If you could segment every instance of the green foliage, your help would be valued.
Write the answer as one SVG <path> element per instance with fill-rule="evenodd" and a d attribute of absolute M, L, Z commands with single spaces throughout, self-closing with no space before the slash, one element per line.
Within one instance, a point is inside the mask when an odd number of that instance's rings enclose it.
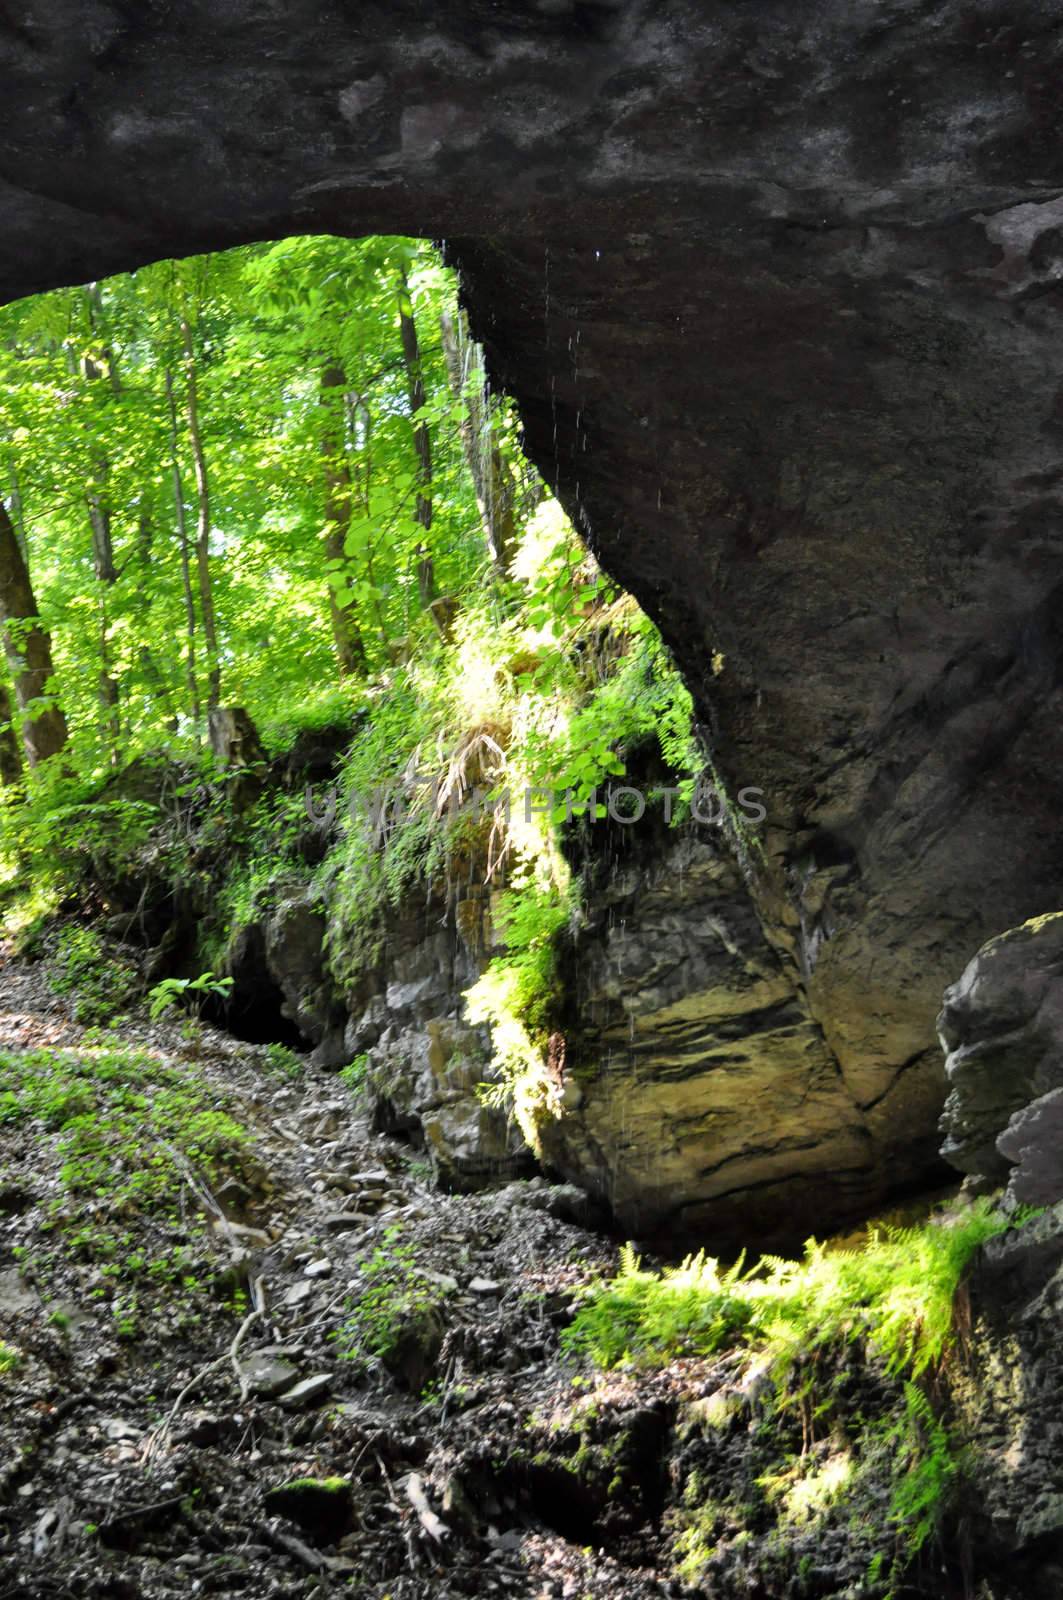
<path fill-rule="evenodd" d="M 439 331 L 441 313 L 456 315 L 456 284 L 431 248 L 408 240 L 307 237 L 154 266 L 86 288 L 65 289 L 0 309 L 0 368 L 5 394 L 0 456 L 0 487 L 26 540 L 43 618 L 53 637 L 57 695 L 73 723 L 76 762 L 98 773 L 142 750 L 202 737 L 207 648 L 199 593 L 187 599 L 182 578 L 181 517 L 193 536 L 199 507 L 188 403 L 194 377 L 210 495 L 212 580 L 227 701 L 241 703 L 285 745 L 309 686 L 326 684 L 334 671 L 328 592 L 355 600 L 368 667 L 387 666 L 389 641 L 427 628 L 412 577 L 422 530 L 414 518 L 418 465 L 397 316 L 403 274 L 419 331 L 433 452 L 433 553 L 439 592 L 454 593 L 483 561 L 482 534 Z M 341 555 L 330 553 L 325 453 L 331 438 L 351 496 Z M 516 460 L 511 428 L 496 405 L 500 445 Z M 117 712 L 101 696 L 101 669 L 119 687 Z M 330 688 L 313 714 L 334 714 L 345 696 Z M 320 387 L 328 366 L 344 375 L 334 394 Z M 100 526 L 105 526 L 113 560 L 99 558 Z M 186 660 L 190 605 L 195 660 Z M 199 680 L 193 705 L 189 677 Z"/>
<path fill-rule="evenodd" d="M 290 1048 L 275 1042 L 266 1047 L 266 1063 L 269 1069 L 290 1078 L 300 1077 L 304 1069 L 304 1059 Z"/>
<path fill-rule="evenodd" d="M 198 1016 L 208 998 L 226 999 L 234 983 L 232 976 L 217 977 L 211 972 L 203 972 L 193 979 L 183 978 L 168 978 L 154 985 L 149 993 L 149 1014 L 152 1020 L 157 1020 L 183 1003 L 191 1006 L 194 1015 Z"/>
<path fill-rule="evenodd" d="M 17 1351 L 0 1340 L 0 1377 L 17 1369 L 21 1359 Z"/>
<path fill-rule="evenodd" d="M 954 1216 L 912 1228 L 875 1228 L 863 1247 L 838 1250 L 811 1240 L 801 1261 L 767 1257 L 743 1275 L 741 1261 L 726 1271 L 702 1252 L 659 1274 L 643 1269 L 628 1246 L 617 1278 L 593 1291 L 564 1337 L 569 1347 L 608 1367 L 624 1360 L 666 1361 L 681 1353 L 707 1355 L 738 1336 L 752 1347 L 770 1353 L 778 1372 L 785 1372 L 796 1360 L 835 1342 L 864 1341 L 890 1372 L 918 1377 L 941 1360 L 953 1335 L 953 1299 L 973 1251 L 1011 1226 L 1010 1220 L 980 1201 Z"/>
<path fill-rule="evenodd" d="M 339 1076 L 353 1098 L 357 1099 L 363 1095 L 366 1088 L 369 1065 L 369 1057 L 365 1052 L 355 1056 L 353 1060 L 341 1069 Z"/>
<path fill-rule="evenodd" d="M 907 1555 L 913 1555 L 939 1532 L 942 1512 L 961 1472 L 961 1459 L 945 1424 L 938 1416 L 924 1391 L 911 1382 L 904 1382 L 904 1414 L 885 1430 L 884 1442 L 893 1462 L 890 1516 L 903 1536 L 903 1546 Z"/>
<path fill-rule="evenodd" d="M 66 926 L 56 936 L 48 980 L 55 993 L 74 996 L 73 1013 L 76 1021 L 84 1023 L 100 1023 L 108 1021 L 131 1003 L 139 987 L 137 975 L 124 960 L 108 952 L 98 933 L 89 926 Z"/>
<path fill-rule="evenodd" d="M 158 1252 L 149 1260 L 135 1243 L 139 1222 L 151 1218 L 187 1230 L 180 1218 L 181 1194 L 197 1181 L 216 1183 L 223 1176 L 253 1172 L 252 1135 L 219 1103 L 216 1091 L 189 1067 L 170 1067 L 143 1049 L 100 1048 L 0 1053 L 0 1124 L 23 1125 L 53 1143 L 63 1191 L 48 1206 L 44 1240 L 53 1235 L 65 1255 L 95 1264 L 97 1285 L 91 1296 L 110 1303 L 118 1334 L 132 1338 L 138 1330 L 138 1284 L 143 1280 L 167 1283 L 188 1293 L 195 1289 L 184 1245 Z"/>
<path fill-rule="evenodd" d="M 384 951 L 390 914 L 414 894 L 444 906 L 470 881 L 504 888 L 494 930 L 503 947 L 468 997 L 469 1012 L 494 1032 L 491 1099 L 512 1109 L 531 1140 L 558 1099 L 545 1059 L 555 997 L 558 941 L 576 906 L 562 842 L 571 817 L 604 814 L 603 791 L 644 747 L 658 751 L 680 792 L 679 819 L 703 762 L 692 736 L 690 698 L 651 621 L 603 575 L 523 456 L 515 410 L 486 388 L 483 355 L 464 332 L 455 279 L 429 246 L 398 238 L 342 239 L 315 235 L 148 267 L 134 274 L 0 308 L 0 372 L 7 396 L 0 438 L 0 485 L 25 545 L 55 657 L 55 692 L 73 728 L 68 749 L 0 798 L 0 878 L 22 887 L 24 921 L 73 894 L 84 907 L 129 913 L 146 881 L 199 916 L 197 962 L 222 972 L 241 931 L 286 893 L 309 894 L 327 915 L 327 958 L 338 987 L 353 987 Z M 274 759 L 311 734 L 347 735 L 335 818 L 312 827 L 294 755 L 247 773 L 217 773 L 205 751 L 211 665 L 222 674 L 222 703 L 246 706 Z M 155 985 L 151 1015 L 221 992 L 208 973 Z M 116 1003 L 83 964 L 75 985 L 90 1010 Z M 505 507 L 504 560 L 490 522 Z M 407 345 L 411 324 L 420 346 L 414 372 Z"/>
<path fill-rule="evenodd" d="M 360 1268 L 362 1287 L 349 1305 L 347 1318 L 334 1335 L 341 1356 L 362 1372 L 395 1365 L 409 1339 L 418 1340 L 445 1301 L 447 1291 L 418 1271 L 414 1246 L 400 1243 L 401 1229 L 398 1225 L 387 1228 L 382 1242 Z"/>
<path fill-rule="evenodd" d="M 470 1021 L 488 1023 L 491 1032 L 495 1081 L 482 1087 L 481 1096 L 489 1104 L 512 1106 L 519 1125 L 533 1148 L 538 1145 L 541 1120 L 555 1110 L 556 1089 L 545 1068 L 545 1053 L 552 1012 L 558 998 L 557 938 L 571 916 L 568 900 L 552 885 L 533 882 L 522 889 L 513 889 L 500 896 L 496 910 L 496 933 L 505 945 L 505 953 L 493 959 L 481 977 L 466 993 L 466 1010 Z"/>
<path fill-rule="evenodd" d="M 830 1412 L 829 1358 L 853 1346 L 902 1387 L 903 1403 L 892 1419 L 864 1425 L 856 1440 L 859 1468 L 838 1458 L 831 1478 L 788 1470 L 761 1486 L 783 1504 L 790 1522 L 805 1521 L 876 1469 L 893 1484 L 888 1517 L 897 1531 L 897 1549 L 879 1565 L 894 1580 L 938 1529 L 962 1469 L 957 1447 L 922 1386 L 945 1360 L 955 1336 L 954 1310 L 957 1291 L 972 1254 L 984 1243 L 1025 1219 L 1005 1217 L 983 1201 L 918 1227 L 875 1229 L 859 1249 L 832 1249 L 811 1240 L 801 1261 L 765 1257 L 747 1271 L 741 1259 L 726 1271 L 702 1252 L 659 1274 L 643 1268 L 628 1245 L 617 1277 L 593 1289 L 561 1339 L 568 1350 L 609 1368 L 627 1362 L 657 1364 L 743 1344 L 772 1374 L 779 1405 L 798 1404 L 808 1412 Z M 697 1518 L 688 1523 L 683 1547 L 684 1573 L 691 1581 L 711 1551 Z"/>
<path fill-rule="evenodd" d="M 640 1362 L 665 1362 L 680 1354 L 708 1354 L 746 1337 L 755 1321 L 756 1296 L 750 1293 L 750 1279 L 742 1279 L 743 1258 L 726 1270 L 702 1252 L 659 1274 L 643 1269 L 630 1244 L 622 1250 L 621 1270 L 615 1279 L 592 1292 L 561 1339 L 568 1350 L 591 1357 L 600 1366 L 611 1367 L 629 1360 Z"/>

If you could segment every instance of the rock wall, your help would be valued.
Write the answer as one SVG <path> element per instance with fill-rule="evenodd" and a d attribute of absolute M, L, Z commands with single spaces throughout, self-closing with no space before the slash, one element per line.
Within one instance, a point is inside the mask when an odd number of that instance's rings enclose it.
<path fill-rule="evenodd" d="M 677 833 L 612 829 L 612 847 L 589 862 L 587 916 L 566 964 L 569 1070 L 575 1085 L 565 1116 L 544 1129 L 546 1154 L 570 1177 L 607 1200 L 627 1232 L 689 1240 L 798 1242 L 813 1228 L 866 1213 L 886 1190 L 874 1123 L 854 1100 L 802 990 L 795 988 L 780 953 L 767 940 L 742 872 L 716 829 L 690 826 Z M 907 1149 L 893 1176 L 897 1188 L 934 1160 L 931 1144 Z"/>
<path fill-rule="evenodd" d="M 942 1091 L 938 1081 L 921 1110 L 926 1138 L 914 1141 L 892 1137 L 853 1097 L 803 991 L 795 990 L 784 960 L 767 939 L 742 870 L 717 828 L 689 823 L 675 830 L 650 816 L 634 827 L 597 823 L 569 845 L 584 888 L 584 916 L 562 945 L 563 1110 L 542 1128 L 542 1162 L 604 1206 L 627 1234 L 679 1243 L 800 1243 L 808 1232 L 846 1223 L 936 1169 L 934 1119 Z M 230 953 L 238 1004 L 267 973 L 287 1017 L 315 1046 L 316 1061 L 333 1067 L 359 1061 L 379 1125 L 422 1144 L 443 1186 L 471 1190 L 530 1170 L 534 1159 L 504 1112 L 484 1104 L 479 1087 L 490 1077 L 490 1033 L 464 1019 L 464 995 L 495 953 L 489 888 L 473 880 L 436 896 L 420 887 L 386 923 L 380 959 L 342 994 L 328 975 L 325 954 L 326 917 L 295 890 L 277 897 L 268 915 L 242 932 Z"/>

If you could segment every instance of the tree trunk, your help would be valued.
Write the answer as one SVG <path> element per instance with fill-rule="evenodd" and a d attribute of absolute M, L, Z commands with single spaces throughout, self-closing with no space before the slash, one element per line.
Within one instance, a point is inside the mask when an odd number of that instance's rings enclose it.
<path fill-rule="evenodd" d="M 27 544 L 21 482 L 16 463 L 13 457 L 9 463 L 10 495 L 10 514 L 23 555 L 25 556 L 28 548 Z"/>
<path fill-rule="evenodd" d="M 142 671 L 166 717 L 169 732 L 176 733 L 179 728 L 179 720 L 173 701 L 170 686 L 151 647 L 143 642 L 139 647 L 139 658 Z M 137 555 L 142 593 L 149 593 L 154 580 L 151 571 L 151 562 L 155 531 L 155 518 L 150 510 L 142 509 L 138 521 Z"/>
<path fill-rule="evenodd" d="M 325 414 L 322 433 L 325 491 L 325 552 L 330 563 L 343 562 L 343 567 L 330 566 L 329 597 L 331 625 L 340 675 L 365 674 L 367 667 L 366 653 L 354 605 L 339 601 L 337 584 L 343 585 L 347 566 L 346 538 L 350 529 L 352 510 L 352 481 L 345 443 L 343 397 L 346 386 L 345 372 L 337 362 L 324 367 L 320 382 L 320 400 Z"/>
<path fill-rule="evenodd" d="M 93 476 L 87 496 L 87 503 L 91 532 L 95 577 L 104 588 L 99 593 L 99 616 L 98 649 L 99 654 L 98 693 L 105 733 L 111 745 L 112 760 L 117 761 L 121 729 L 119 708 L 120 694 L 118 681 L 111 671 L 110 654 L 109 614 L 107 589 L 116 583 L 119 575 L 114 558 L 111 516 L 106 494 L 109 465 L 106 457 L 100 456 L 92 465 Z M 85 362 L 86 377 L 97 378 L 103 375 L 88 357 Z"/>
<path fill-rule="evenodd" d="M 91 531 L 95 575 L 99 583 L 108 587 L 116 583 L 119 575 L 114 556 L 111 512 L 109 498 L 110 461 L 103 449 L 95 451 L 86 498 Z M 99 598 L 99 621 L 98 644 L 99 657 L 98 694 L 105 736 L 110 743 L 112 760 L 117 763 L 121 729 L 119 708 L 120 694 L 118 681 L 111 671 L 108 594 L 102 589 Z M 93 354 L 85 354 L 82 363 L 83 375 L 90 385 L 107 376 L 113 397 L 117 398 L 122 390 L 111 350 L 104 343 L 102 367 Z M 89 329 L 94 338 L 102 335 L 102 295 L 98 284 L 92 284 L 84 290 Z"/>
<path fill-rule="evenodd" d="M 3 646 L 13 680 L 27 764 L 32 768 L 63 749 L 67 740 L 67 724 L 59 705 L 48 700 L 48 687 L 54 676 L 50 637 L 40 624 L 28 568 L 6 507 L 0 501 L 0 622 L 3 626 Z"/>
<path fill-rule="evenodd" d="M 193 335 L 187 316 L 181 318 L 181 331 L 186 361 L 187 381 L 187 417 L 189 437 L 192 450 L 198 509 L 196 545 L 196 567 L 207 664 L 208 690 L 208 711 L 219 707 L 221 695 L 221 674 L 217 639 L 209 547 L 210 521 L 209 479 L 199 426 L 198 385 Z"/>
<path fill-rule="evenodd" d="M 467 353 L 475 350 L 463 312 L 458 312 L 458 328 L 445 310 L 440 317 L 443 349 L 452 393 L 464 402 L 461 430 L 464 450 L 472 478 L 489 557 L 497 571 L 504 576 L 514 551 L 516 536 L 516 494 L 513 479 L 499 447 L 492 420 L 490 399 L 478 360 L 474 369 L 474 380 L 471 384 Z"/>
<path fill-rule="evenodd" d="M 14 712 L 10 692 L 6 683 L 0 681 L 0 786 L 9 787 L 19 784 L 22 774 L 22 763 L 14 719 Z"/>
<path fill-rule="evenodd" d="M 185 662 L 190 711 L 194 722 L 198 726 L 201 713 L 196 666 L 196 620 L 195 603 L 191 575 L 191 565 L 182 476 L 180 465 L 176 407 L 172 374 L 168 368 L 165 373 L 165 384 L 170 420 L 171 475 L 175 510 L 175 517 L 181 560 L 186 622 L 186 645 Z"/>
<path fill-rule="evenodd" d="M 411 412 L 414 444 L 418 460 L 418 479 L 415 518 L 425 533 L 417 548 L 419 596 L 422 608 L 429 608 L 436 596 L 434 566 L 427 537 L 432 523 L 432 450 L 429 429 L 423 418 L 418 421 L 418 414 L 425 405 L 426 397 L 419 343 L 407 276 L 400 267 L 398 302 L 402 347 Z"/>

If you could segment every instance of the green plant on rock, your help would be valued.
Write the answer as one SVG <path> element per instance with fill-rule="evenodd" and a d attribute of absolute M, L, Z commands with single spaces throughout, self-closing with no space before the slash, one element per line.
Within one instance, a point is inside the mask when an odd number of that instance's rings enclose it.
<path fill-rule="evenodd" d="M 339 1077 L 353 1098 L 359 1100 L 364 1096 L 367 1087 L 370 1061 L 368 1054 L 363 1052 L 357 1055 L 340 1070 Z"/>
<path fill-rule="evenodd" d="M 801 1261 L 766 1257 L 745 1271 L 741 1259 L 727 1270 L 702 1253 L 660 1273 L 646 1270 L 627 1246 L 616 1278 L 592 1288 L 561 1340 L 565 1348 L 602 1366 L 666 1363 L 681 1357 L 706 1356 L 735 1345 L 745 1346 L 771 1381 L 775 1413 L 796 1406 L 808 1428 L 827 1421 L 836 1410 L 830 1368 L 850 1350 L 894 1385 L 895 1403 L 886 1421 L 850 1420 L 851 1447 L 815 1470 L 789 1466 L 760 1480 L 782 1520 L 791 1527 L 807 1522 L 878 1475 L 891 1483 L 888 1522 L 895 1534 L 894 1549 L 883 1553 L 877 1572 L 894 1585 L 925 1543 L 937 1534 L 962 1472 L 961 1452 L 929 1394 L 931 1376 L 941 1371 L 955 1339 L 955 1304 L 963 1273 L 979 1246 L 1025 1220 L 1025 1214 L 1007 1217 L 981 1200 L 916 1227 L 876 1227 L 858 1249 L 833 1249 L 811 1240 Z M 693 1516 L 677 1548 L 687 1578 L 711 1549 L 703 1523 Z"/>
<path fill-rule="evenodd" d="M 530 1146 L 539 1148 L 542 1119 L 556 1113 L 557 1086 L 547 1067 L 548 1034 L 558 998 L 558 936 L 571 920 L 570 899 L 552 884 L 539 883 L 511 890 L 500 897 L 496 912 L 496 929 L 505 947 L 465 995 L 466 1013 L 470 1021 L 488 1024 L 491 1034 L 495 1081 L 481 1086 L 481 1097 L 489 1104 L 511 1109 Z"/>
<path fill-rule="evenodd" d="M 394 1226 L 385 1231 L 384 1240 L 360 1267 L 363 1286 L 348 1307 L 348 1316 L 334 1335 L 341 1357 L 365 1373 L 381 1366 L 394 1371 L 401 1365 L 411 1347 L 431 1341 L 438 1328 L 439 1313 L 449 1291 L 419 1271 L 414 1246 L 400 1243 L 401 1227 Z"/>
<path fill-rule="evenodd" d="M 300 1077 L 304 1068 L 304 1060 L 297 1052 L 286 1046 L 273 1041 L 266 1048 L 265 1056 L 267 1068 L 290 1078 Z"/>

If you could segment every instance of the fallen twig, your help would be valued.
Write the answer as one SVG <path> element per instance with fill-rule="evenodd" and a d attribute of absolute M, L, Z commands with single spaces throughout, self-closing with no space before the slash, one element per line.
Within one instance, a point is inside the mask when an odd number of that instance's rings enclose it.
<path fill-rule="evenodd" d="M 451 1533 L 449 1528 L 432 1509 L 426 1495 L 422 1479 L 418 1473 L 410 1473 L 405 1481 L 405 1492 L 427 1534 L 437 1543 L 441 1543 Z"/>
<path fill-rule="evenodd" d="M 246 1398 L 245 1386 L 237 1360 L 238 1353 L 244 1338 L 251 1327 L 263 1314 L 256 1306 L 245 1318 L 226 1353 L 215 1359 L 197 1372 L 185 1385 L 179 1393 L 168 1415 L 149 1436 L 145 1453 L 146 1459 L 152 1459 L 164 1446 L 172 1430 L 173 1424 L 188 1395 L 211 1374 L 227 1364 L 232 1364 L 240 1384 L 241 1399 Z"/>
<path fill-rule="evenodd" d="M 326 1570 L 328 1566 L 327 1560 L 320 1552 L 316 1551 L 296 1537 L 283 1531 L 269 1523 L 264 1523 L 263 1530 L 265 1537 L 278 1549 L 294 1556 L 315 1572 Z"/>

